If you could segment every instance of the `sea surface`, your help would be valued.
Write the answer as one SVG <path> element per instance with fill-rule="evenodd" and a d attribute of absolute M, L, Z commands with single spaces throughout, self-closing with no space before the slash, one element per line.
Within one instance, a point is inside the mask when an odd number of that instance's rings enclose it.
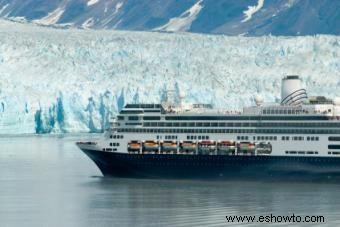
<path fill-rule="evenodd" d="M 279 223 L 274 226 L 340 226 L 340 183 L 298 183 L 262 182 L 260 178 L 250 182 L 240 181 L 215 181 L 124 179 L 103 177 L 93 162 L 75 146 L 75 141 L 98 137 L 98 135 L 81 134 L 83 135 L 23 136 L 0 136 L 0 226 L 120 226 L 228 226 L 232 224 L 236 226 L 271 226 L 271 223 L 228 223 L 226 216 L 240 215 L 271 216 L 282 216 L 287 215 L 304 216 L 309 215 L 324 216 L 324 223 Z"/>

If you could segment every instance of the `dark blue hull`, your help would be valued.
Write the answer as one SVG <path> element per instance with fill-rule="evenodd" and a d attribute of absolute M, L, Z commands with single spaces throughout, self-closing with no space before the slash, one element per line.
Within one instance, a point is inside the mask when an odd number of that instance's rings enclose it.
<path fill-rule="evenodd" d="M 276 156 L 238 156 L 216 155 L 185 155 L 181 154 L 177 155 L 171 154 L 126 154 L 89 150 L 83 150 L 96 164 L 105 176 L 144 178 L 173 178 L 178 179 L 180 178 L 193 179 L 268 179 L 327 180 L 340 181 L 340 158 L 320 157 L 298 157 Z"/>

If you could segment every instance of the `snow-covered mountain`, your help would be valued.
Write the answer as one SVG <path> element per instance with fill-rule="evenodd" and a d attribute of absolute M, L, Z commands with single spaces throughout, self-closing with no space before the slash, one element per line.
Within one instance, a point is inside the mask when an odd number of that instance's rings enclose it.
<path fill-rule="evenodd" d="M 186 93 L 186 102 L 212 103 L 216 108 L 237 108 L 252 104 L 254 95 L 259 91 L 266 101 L 273 102 L 279 97 L 282 76 L 286 74 L 301 74 L 310 95 L 340 96 L 340 37 L 323 35 L 303 37 L 231 37 L 219 35 L 177 34 L 167 34 L 147 32 L 99 31 L 88 31 L 73 29 L 63 30 L 10 22 L 0 20 L 0 133 L 87 132 L 101 131 L 107 124 L 109 117 L 116 113 L 126 103 L 144 102 L 148 103 L 159 102 L 164 96 L 166 89 L 175 89 L 175 97 L 182 91 Z"/>
<path fill-rule="evenodd" d="M 105 29 L 139 30 L 147 31 L 151 30 L 168 31 L 185 31 L 203 33 L 215 33 L 233 35 L 241 34 L 250 36 L 267 35 L 289 35 L 340 34 L 340 0 L 52 0 L 0 0 L 0 17 L 18 20 L 25 20 L 44 25 L 57 25 L 86 28 Z"/>

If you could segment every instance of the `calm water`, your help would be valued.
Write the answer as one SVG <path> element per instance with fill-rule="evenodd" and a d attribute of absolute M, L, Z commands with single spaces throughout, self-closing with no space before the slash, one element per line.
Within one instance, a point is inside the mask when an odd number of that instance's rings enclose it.
<path fill-rule="evenodd" d="M 91 135 L 79 136 L 41 136 L 19 137 L 0 137 L 0 226 L 228 226 L 225 215 L 325 215 L 325 226 L 331 226 L 340 225 L 340 184 L 325 184 L 250 182 L 177 181 L 173 180 L 147 180 L 104 178 L 94 164 L 74 145 L 75 140 L 86 139 Z M 248 226 L 262 226 L 271 224 L 253 224 Z"/>

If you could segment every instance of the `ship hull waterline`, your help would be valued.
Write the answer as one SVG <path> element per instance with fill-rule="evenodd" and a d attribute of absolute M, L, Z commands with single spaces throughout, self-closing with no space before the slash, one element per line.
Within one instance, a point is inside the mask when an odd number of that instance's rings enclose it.
<path fill-rule="evenodd" d="M 279 156 L 257 156 L 235 155 L 197 155 L 175 154 L 135 154 L 108 152 L 87 149 L 81 149 L 90 159 L 94 161 L 104 176 L 108 176 L 126 178 L 145 178 L 168 179 L 235 179 L 240 180 L 244 179 L 257 180 L 265 179 L 278 180 L 316 180 L 314 181 L 323 180 L 340 182 L 340 158 L 316 157 L 303 157 L 299 156 L 295 157 Z"/>

